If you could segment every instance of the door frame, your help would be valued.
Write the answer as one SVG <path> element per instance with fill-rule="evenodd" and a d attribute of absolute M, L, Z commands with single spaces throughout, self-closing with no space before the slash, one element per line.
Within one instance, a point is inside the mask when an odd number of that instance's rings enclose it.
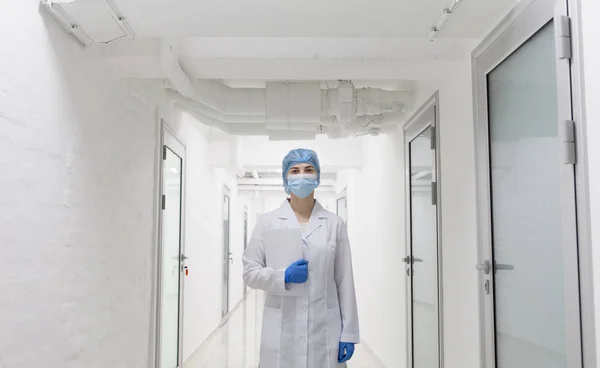
<path fill-rule="evenodd" d="M 336 195 L 336 215 L 340 216 L 339 211 L 339 202 L 341 199 L 345 199 L 346 203 L 346 218 L 348 215 L 347 211 L 348 205 L 348 201 L 347 188 L 344 188 L 341 192 Z M 343 220 L 347 223 L 347 219 Z"/>
<path fill-rule="evenodd" d="M 164 147 L 168 146 L 182 159 L 181 188 L 180 227 L 180 256 L 183 264 L 185 257 L 185 223 L 186 173 L 187 169 L 186 150 L 185 146 L 177 139 L 173 129 L 168 124 L 165 120 L 161 118 L 159 124 L 158 154 L 157 173 L 157 189 L 156 207 L 157 216 L 156 235 L 157 249 L 155 263 L 156 270 L 154 283 L 155 287 L 154 303 L 155 307 L 154 320 L 154 366 L 159 368 L 161 363 L 162 329 L 161 323 L 162 303 L 162 253 L 163 255 L 162 230 L 163 212 L 162 205 L 163 185 L 164 181 L 163 176 Z M 184 298 L 184 281 L 185 277 L 183 267 L 180 267 L 179 288 L 179 301 L 178 368 L 183 368 L 183 360 Z"/>
<path fill-rule="evenodd" d="M 571 16 L 580 0 L 524 0 L 519 3 L 482 42 L 472 53 L 472 64 L 475 154 L 475 166 L 477 185 L 477 237 L 479 262 L 492 259 L 491 218 L 491 185 L 489 175 L 489 150 L 487 92 L 487 75 L 540 30 L 557 15 Z M 570 98 L 572 113 L 571 118 L 576 123 L 576 150 L 577 162 L 574 166 L 575 191 L 574 196 L 577 218 L 576 233 L 578 248 L 577 259 L 567 260 L 565 282 L 573 286 L 577 281 L 579 289 L 571 292 L 569 299 L 575 297 L 581 302 L 577 316 L 573 316 L 573 311 L 565 309 L 567 320 L 566 332 L 568 341 L 580 339 L 580 347 L 583 351 L 581 367 L 596 367 L 596 347 L 591 254 L 589 207 L 589 190 L 587 186 L 587 171 L 585 163 L 584 128 L 582 120 L 581 98 L 582 92 L 579 37 L 576 31 L 577 27 L 572 22 L 570 27 L 573 40 L 572 56 L 570 60 L 558 60 L 557 65 L 559 76 L 558 84 L 559 94 L 566 97 L 559 99 L 559 120 L 571 113 L 568 106 L 561 105 L 561 101 Z M 480 359 L 482 367 L 491 368 L 495 367 L 494 314 L 494 304 L 492 298 L 486 296 L 484 289 L 487 280 L 490 284 L 490 295 L 494 295 L 493 271 L 488 277 L 479 271 L 478 276 L 479 292 Z M 562 82 L 566 72 L 571 74 L 570 85 Z M 568 357 L 572 357 L 577 351 L 567 346 Z M 579 267 L 575 270 L 567 268 L 578 263 Z M 575 322 L 578 318 L 578 327 Z"/>
<path fill-rule="evenodd" d="M 222 325 L 229 319 L 230 305 L 230 274 L 231 270 L 229 256 L 231 253 L 231 204 L 232 200 L 231 195 L 231 191 L 227 185 L 224 185 L 221 200 L 221 224 L 223 224 L 224 218 L 224 201 L 226 196 L 228 199 L 228 230 L 227 228 L 228 236 L 227 240 L 228 242 L 228 252 L 229 254 L 225 255 L 225 233 L 223 230 L 222 237 L 221 248 L 222 252 L 221 283 L 221 313 Z M 224 262 L 225 260 L 225 256 L 227 256 L 227 280 L 224 280 L 225 266 Z M 227 310 L 223 314 L 225 297 L 227 301 Z M 226 290 L 224 290 L 224 281 L 226 282 Z"/>
<path fill-rule="evenodd" d="M 442 215 L 441 164 L 440 123 L 440 114 L 439 91 L 436 91 L 413 115 L 403 126 L 405 203 L 405 232 L 406 236 L 405 245 L 405 254 L 412 257 L 411 243 L 412 239 L 411 206 L 410 144 L 418 135 L 431 126 L 435 139 L 434 169 L 435 187 L 435 194 L 432 192 L 436 199 L 437 241 L 437 288 L 438 344 L 438 368 L 444 367 L 443 287 Z M 413 367 L 413 343 L 412 338 L 413 334 L 412 317 L 412 277 L 406 276 L 406 299 L 407 311 L 406 315 L 407 347 L 407 367 Z M 434 122 L 429 118 L 434 116 Z"/>

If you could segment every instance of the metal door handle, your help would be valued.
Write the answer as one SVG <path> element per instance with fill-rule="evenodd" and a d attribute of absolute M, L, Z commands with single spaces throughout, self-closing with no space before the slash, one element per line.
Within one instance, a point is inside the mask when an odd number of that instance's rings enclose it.
<path fill-rule="evenodd" d="M 514 270 L 515 268 L 515 266 L 514 265 L 504 264 L 499 264 L 495 263 L 494 265 L 494 269 L 495 271 L 502 270 Z"/>
<path fill-rule="evenodd" d="M 410 256 L 405 256 L 407 257 L 402 258 L 402 262 L 407 263 L 411 262 L 410 261 Z"/>
<path fill-rule="evenodd" d="M 484 272 L 486 275 L 490 273 L 492 269 L 492 264 L 487 260 L 483 262 L 476 265 L 476 269 Z M 493 268 L 494 272 L 498 271 L 499 270 L 514 270 L 515 266 L 514 265 L 506 264 L 499 264 L 494 262 Z"/>
<path fill-rule="evenodd" d="M 413 263 L 418 262 L 423 262 L 423 260 L 418 258 L 414 258 L 414 256 L 412 261 Z"/>

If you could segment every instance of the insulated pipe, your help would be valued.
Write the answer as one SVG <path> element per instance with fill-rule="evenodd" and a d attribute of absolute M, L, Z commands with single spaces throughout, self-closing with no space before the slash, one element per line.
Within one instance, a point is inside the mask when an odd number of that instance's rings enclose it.
<path fill-rule="evenodd" d="M 331 121 L 327 121 L 323 124 L 301 123 L 267 123 L 263 122 L 250 124 L 251 123 L 238 123 L 224 122 L 213 117 L 207 114 L 201 109 L 197 109 L 198 103 L 173 91 L 168 91 L 171 101 L 184 107 L 201 122 L 207 125 L 216 127 L 225 132 L 235 135 L 268 135 L 270 131 L 277 131 L 286 130 L 300 132 L 304 132 L 315 131 L 320 134 L 326 134 L 331 138 L 346 138 L 351 132 L 356 133 L 365 133 L 373 131 L 380 131 L 385 132 L 393 127 L 393 130 L 405 115 L 402 113 L 385 113 L 380 115 L 372 116 L 366 115 L 358 116 L 352 121 L 343 126 L 334 126 Z"/>
<path fill-rule="evenodd" d="M 173 89 L 167 88 L 166 92 L 167 96 L 170 100 L 188 108 L 214 120 L 220 121 L 227 124 L 244 123 L 248 124 L 251 123 L 266 123 L 266 116 L 256 115 L 235 115 L 223 114 L 191 98 L 185 97 Z M 330 125 L 335 120 L 335 116 L 321 116 L 319 123 L 312 123 L 316 126 L 317 124 L 326 125 Z M 298 123 L 294 122 L 280 124 L 301 124 L 302 122 Z M 272 123 L 276 125 L 280 123 Z"/>
<path fill-rule="evenodd" d="M 384 91 L 380 89 L 367 88 L 356 90 L 357 106 L 357 115 L 371 115 L 380 114 L 386 112 L 404 112 L 407 104 L 412 104 L 413 94 L 410 92 L 402 92 Z"/>
<path fill-rule="evenodd" d="M 268 120 L 266 89 L 238 88 L 230 88 L 217 81 L 211 80 L 192 80 L 193 92 L 188 96 L 180 96 L 198 102 L 196 109 L 213 118 L 228 122 L 259 122 Z M 395 92 L 372 88 L 355 90 L 357 101 L 357 115 L 375 115 L 387 112 L 395 112 L 404 111 L 404 106 L 412 102 L 412 92 Z M 338 89 L 320 90 L 321 96 L 321 117 L 340 117 L 340 107 L 338 101 Z M 171 85 L 171 89 L 178 90 Z M 294 121 L 293 114 L 290 120 Z M 287 101 L 288 104 L 295 101 Z"/>
<path fill-rule="evenodd" d="M 403 107 L 399 99 L 405 100 L 412 97 L 410 93 L 398 92 L 386 92 L 376 89 L 364 89 L 356 92 L 356 96 L 367 109 L 357 109 L 357 115 L 347 122 L 340 122 L 336 113 L 340 105 L 337 101 L 337 90 L 318 90 L 321 95 L 316 104 L 321 105 L 320 112 L 302 114 L 302 100 L 298 106 L 291 106 L 289 96 L 270 92 L 273 99 L 272 104 L 278 102 L 279 95 L 282 95 L 282 108 L 275 107 L 275 116 L 294 119 L 294 114 L 285 113 L 289 109 L 299 111 L 299 120 L 277 121 L 274 116 L 261 115 L 260 113 L 267 113 L 268 107 L 263 105 L 266 90 L 248 89 L 240 89 L 235 92 L 230 88 L 218 82 L 210 81 L 203 81 L 202 88 L 194 89 L 193 98 L 184 96 L 172 89 L 167 88 L 166 93 L 172 103 L 176 103 L 184 107 L 201 122 L 233 135 L 266 135 L 273 139 L 314 139 L 315 134 L 326 134 L 333 139 L 345 138 L 351 134 L 377 134 L 395 131 L 399 122 L 404 118 Z M 206 97 L 206 103 L 196 100 L 201 94 Z M 231 110 L 227 107 L 228 101 L 239 108 Z M 287 86 L 279 84 L 277 88 L 285 92 Z M 371 104 L 376 103 L 385 107 L 370 108 Z M 211 85 L 215 89 L 213 94 L 208 93 Z M 225 114 L 221 111 L 232 111 L 234 114 Z M 219 106 L 219 100 L 223 102 L 225 106 Z M 316 117 L 318 121 L 306 121 Z M 314 100 L 308 106 L 314 106 Z M 379 114 L 373 114 L 377 110 Z"/>

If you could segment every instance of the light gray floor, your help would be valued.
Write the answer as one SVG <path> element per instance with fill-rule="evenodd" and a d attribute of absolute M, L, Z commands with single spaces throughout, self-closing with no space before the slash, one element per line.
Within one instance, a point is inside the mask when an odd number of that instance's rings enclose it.
<path fill-rule="evenodd" d="M 254 292 L 250 292 L 244 302 L 234 311 L 226 324 L 197 352 L 193 355 L 185 365 L 185 368 L 258 368 L 258 355 L 260 336 L 260 324 L 263 304 L 261 296 Z M 364 344 L 358 344 L 354 358 L 348 363 L 348 368 L 384 368 L 369 352 Z"/>

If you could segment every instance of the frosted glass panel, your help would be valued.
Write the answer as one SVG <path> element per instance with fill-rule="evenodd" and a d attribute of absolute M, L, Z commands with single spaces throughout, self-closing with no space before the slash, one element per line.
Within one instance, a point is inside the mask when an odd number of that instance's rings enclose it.
<path fill-rule="evenodd" d="M 411 227 L 411 240 L 412 268 L 411 272 L 412 290 L 412 322 L 413 368 L 438 368 L 438 317 L 437 306 L 438 302 L 437 273 L 437 231 L 436 208 L 432 203 L 432 186 L 434 163 L 434 153 L 431 149 L 431 128 L 428 128 L 410 143 Z"/>
<path fill-rule="evenodd" d="M 165 208 L 163 212 L 162 225 L 162 264 L 161 287 L 161 357 L 160 368 L 174 368 L 178 367 L 179 328 L 180 274 L 181 215 L 182 159 L 168 148 L 163 165 L 163 192 L 166 196 Z"/>
<path fill-rule="evenodd" d="M 488 75 L 488 86 L 490 134 L 493 247 L 495 266 L 495 291 L 496 355 L 498 368 L 529 368 L 533 367 L 556 368 L 567 367 L 566 359 L 562 232 L 560 171 L 562 148 L 558 133 L 557 88 L 553 23 L 549 24 L 539 32 Z"/>

